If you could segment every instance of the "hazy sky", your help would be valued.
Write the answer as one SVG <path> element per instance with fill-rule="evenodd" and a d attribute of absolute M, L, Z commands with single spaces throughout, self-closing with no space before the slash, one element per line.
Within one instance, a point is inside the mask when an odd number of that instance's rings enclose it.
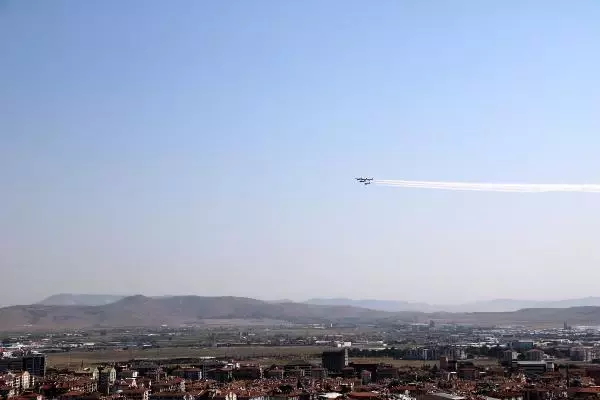
<path fill-rule="evenodd" d="M 552 299 L 597 295 L 600 275 L 600 195 L 569 193 L 534 194 L 453 192 L 359 186 L 352 177 L 363 175 L 392 179 L 554 183 L 600 183 L 600 2 L 595 0 L 481 1 L 412 0 L 190 1 L 0 1 L 0 304 L 29 303 L 56 292 L 233 295 L 270 299 L 343 296 L 448 303 L 495 298 Z"/>

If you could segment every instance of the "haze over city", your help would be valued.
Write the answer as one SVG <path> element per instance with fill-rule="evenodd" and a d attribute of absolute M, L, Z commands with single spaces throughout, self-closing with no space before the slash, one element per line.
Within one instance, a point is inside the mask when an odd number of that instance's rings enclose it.
<path fill-rule="evenodd" d="M 0 177 L 0 262 L 3 284 L 0 305 L 33 303 L 55 293 L 233 296 L 301 301 L 315 297 L 369 298 L 447 304 L 502 298 L 552 300 L 596 296 L 600 261 L 597 237 L 600 226 L 600 197 L 595 193 L 494 193 L 443 191 L 359 185 L 353 178 L 363 176 L 394 180 L 553 184 L 600 184 L 599 129 L 600 3 L 593 1 L 341 1 L 150 1 L 140 2 L 0 1 Z"/>

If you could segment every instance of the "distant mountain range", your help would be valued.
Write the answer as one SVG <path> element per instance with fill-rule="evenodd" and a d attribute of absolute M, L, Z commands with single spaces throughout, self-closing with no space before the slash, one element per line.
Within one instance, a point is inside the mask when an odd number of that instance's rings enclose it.
<path fill-rule="evenodd" d="M 314 305 L 333 306 L 349 306 L 389 312 L 397 312 L 406 311 L 431 313 L 436 312 L 506 312 L 529 308 L 563 308 L 589 306 L 600 306 L 600 297 L 585 297 L 585 298 L 551 301 L 541 301 L 506 299 L 498 299 L 486 301 L 473 302 L 456 305 L 438 305 L 419 302 L 411 302 L 392 300 L 386 300 L 366 299 L 360 300 L 344 298 L 313 298 L 301 303 Z M 128 296 L 118 295 L 94 294 L 67 294 L 63 293 L 50 296 L 36 304 L 41 305 L 66 306 L 96 306 L 109 304 L 121 300 Z M 293 301 L 288 299 L 265 301 L 272 304 L 293 303 Z"/>
<path fill-rule="evenodd" d="M 409 311 L 427 312 L 440 311 L 445 311 L 445 308 L 437 308 L 425 303 L 414 303 L 402 301 L 390 300 L 377 300 L 373 299 L 357 300 L 345 298 L 313 298 L 304 302 L 305 304 L 324 305 L 350 306 L 366 308 L 390 312 Z"/>
<path fill-rule="evenodd" d="M 330 322 L 369 322 L 392 315 L 386 312 L 348 306 L 323 306 L 298 303 L 273 303 L 249 298 L 233 297 L 174 296 L 164 297 L 149 297 L 137 295 L 122 298 L 117 301 L 106 304 L 92 306 L 88 305 L 72 305 L 68 297 L 59 297 L 49 301 L 66 301 L 70 304 L 52 305 L 38 304 L 0 308 L 0 330 L 39 329 L 73 329 L 99 327 L 145 327 L 165 325 L 173 326 L 201 324 L 206 320 L 265 320 L 306 324 Z M 76 296 L 70 299 L 85 301 L 89 303 L 95 300 L 106 302 L 110 297 L 82 297 Z"/>
<path fill-rule="evenodd" d="M 116 302 L 127 296 L 98 294 L 70 294 L 64 293 L 50 296 L 37 303 L 38 305 L 57 306 L 95 306 L 104 305 Z"/>
<path fill-rule="evenodd" d="M 314 304 L 290 302 L 271 302 L 241 297 L 163 296 L 165 297 L 128 296 L 106 304 L 119 296 L 91 295 L 61 295 L 52 297 L 39 304 L 0 308 L 0 331 L 11 331 L 27 329 L 47 330 L 62 329 L 76 329 L 102 327 L 143 327 L 197 325 L 227 320 L 229 324 L 242 325 L 259 321 L 267 321 L 274 324 L 286 323 L 307 324 L 327 324 L 331 323 L 374 324 L 381 326 L 395 326 L 399 323 L 426 323 L 430 321 L 491 326 L 496 325 L 559 326 L 565 321 L 573 325 L 600 325 L 600 306 L 582 306 L 563 308 L 579 300 L 550 302 L 562 306 L 555 308 L 527 308 L 516 311 L 498 312 L 436 312 L 375 310 L 376 307 L 393 307 L 396 303 L 387 301 L 379 303 L 375 300 L 312 300 L 321 303 L 333 302 L 337 304 Z M 492 302 L 496 306 L 523 304 L 503 301 Z M 369 305 L 371 309 L 354 306 L 357 304 Z M 57 305 L 47 305 L 53 302 L 64 302 Z M 398 307 L 404 307 L 406 303 L 399 302 Z M 88 305 L 99 301 L 102 305 Z M 85 301 L 85 305 L 72 304 Z M 535 302 L 537 306 L 548 302 Z M 592 303 L 596 300 L 584 300 Z"/>
<path fill-rule="evenodd" d="M 436 305 L 424 303 L 414 303 L 402 301 L 388 300 L 376 300 L 372 299 L 358 300 L 343 298 L 316 298 L 306 301 L 307 304 L 330 305 L 342 305 L 367 308 L 384 311 L 392 312 L 407 311 L 433 312 L 508 312 L 531 308 L 563 308 L 593 306 L 600 306 L 600 297 L 585 297 L 585 298 L 551 301 L 516 300 L 514 299 L 498 299 L 486 301 L 473 302 L 456 305 Z"/>

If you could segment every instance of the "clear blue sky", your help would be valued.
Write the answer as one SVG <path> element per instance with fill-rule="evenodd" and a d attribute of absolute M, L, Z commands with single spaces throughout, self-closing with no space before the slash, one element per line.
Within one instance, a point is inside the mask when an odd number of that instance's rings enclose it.
<path fill-rule="evenodd" d="M 592 194 L 526 194 L 441 192 L 356 185 L 353 176 L 399 179 L 557 183 L 600 183 L 600 2 L 593 0 L 569 1 L 319 0 L 285 1 L 15 1 L 0 0 L 0 264 L 3 276 L 0 304 L 27 303 L 56 292 L 233 295 L 270 299 L 344 296 L 448 303 L 501 297 L 546 299 L 596 295 L 600 268 L 600 197 Z"/>

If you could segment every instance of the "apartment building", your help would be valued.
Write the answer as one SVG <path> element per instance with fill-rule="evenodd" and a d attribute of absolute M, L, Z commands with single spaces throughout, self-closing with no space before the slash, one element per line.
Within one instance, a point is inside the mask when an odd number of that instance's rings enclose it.
<path fill-rule="evenodd" d="M 46 373 L 46 354 L 29 354 L 22 357 L 22 370 L 25 371 L 34 376 L 41 377 L 45 377 Z"/>
<path fill-rule="evenodd" d="M 322 367 L 328 371 L 335 372 L 341 372 L 344 368 L 348 366 L 348 352 L 347 348 L 342 348 L 344 349 L 336 350 L 324 351 L 322 354 Z"/>

